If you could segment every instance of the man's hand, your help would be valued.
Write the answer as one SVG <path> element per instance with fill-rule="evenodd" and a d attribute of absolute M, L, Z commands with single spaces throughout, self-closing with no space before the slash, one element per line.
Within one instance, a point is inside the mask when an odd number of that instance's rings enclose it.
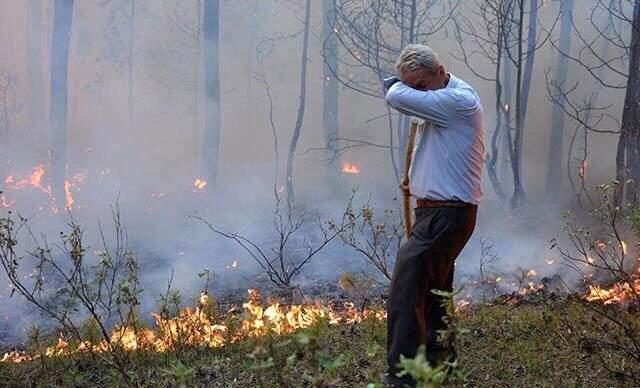
<path fill-rule="evenodd" d="M 399 187 L 403 194 L 403 195 L 408 196 L 410 196 L 411 195 L 409 186 L 409 182 L 407 180 L 403 179 L 401 182 Z"/>
<path fill-rule="evenodd" d="M 391 86 L 397 82 L 400 82 L 400 79 L 396 76 L 392 76 L 394 77 L 391 77 L 383 79 L 383 84 L 385 95 L 387 92 L 391 87 Z"/>

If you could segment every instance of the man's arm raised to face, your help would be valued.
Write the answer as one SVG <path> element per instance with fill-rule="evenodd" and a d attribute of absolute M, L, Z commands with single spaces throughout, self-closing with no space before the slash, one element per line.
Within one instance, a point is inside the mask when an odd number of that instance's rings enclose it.
<path fill-rule="evenodd" d="M 456 101 L 454 96 L 444 89 L 433 91 L 423 91 L 412 88 L 399 81 L 392 82 L 388 83 L 392 85 L 387 89 L 387 81 L 385 85 L 386 94 L 385 99 L 390 106 L 400 112 L 409 115 L 419 117 L 440 127 L 447 127 L 450 123 L 456 109 Z"/>

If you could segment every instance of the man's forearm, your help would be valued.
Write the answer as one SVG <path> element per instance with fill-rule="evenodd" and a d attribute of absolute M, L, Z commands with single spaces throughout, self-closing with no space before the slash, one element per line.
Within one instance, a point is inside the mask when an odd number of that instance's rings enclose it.
<path fill-rule="evenodd" d="M 446 96 L 437 93 L 433 91 L 424 91 L 415 89 L 403 83 L 396 77 L 392 77 L 384 80 L 385 94 L 385 99 L 390 106 L 399 112 L 408 115 L 417 117 L 434 124 L 445 128 L 449 124 L 451 113 L 451 105 L 447 103 Z"/>

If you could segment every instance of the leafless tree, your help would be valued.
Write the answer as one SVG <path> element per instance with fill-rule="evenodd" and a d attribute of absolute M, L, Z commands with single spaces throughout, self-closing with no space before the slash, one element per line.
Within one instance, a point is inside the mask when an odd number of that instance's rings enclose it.
<path fill-rule="evenodd" d="M 295 278 L 310 261 L 330 243 L 342 234 L 354 223 L 362 217 L 362 212 L 354 212 L 353 205 L 354 192 L 349 199 L 347 209 L 350 215 L 349 217 L 343 217 L 339 223 L 330 220 L 322 222 L 319 214 L 311 214 L 293 207 L 290 201 L 277 198 L 273 215 L 273 224 L 276 237 L 272 240 L 276 243 L 271 247 L 263 246 L 256 240 L 237 233 L 224 231 L 198 215 L 193 217 L 206 224 L 209 229 L 216 234 L 231 240 L 240 246 L 245 252 L 251 256 L 269 278 L 272 283 L 285 290 L 291 290 L 294 286 Z M 308 232 L 309 225 L 315 225 L 318 233 Z M 295 248 L 298 243 L 303 244 L 303 249 Z M 301 238 L 302 234 L 310 237 Z"/>
<path fill-rule="evenodd" d="M 620 204 L 638 205 L 639 193 L 635 183 L 640 181 L 640 2 L 630 0 L 597 0 L 590 11 L 588 27 L 581 26 L 574 21 L 572 25 L 574 34 L 580 47 L 576 53 L 566 51 L 554 44 L 555 48 L 570 61 L 592 76 L 601 87 L 611 90 L 625 91 L 623 113 L 620 121 L 610 120 L 605 124 L 597 118 L 594 122 L 579 121 L 586 129 L 609 133 L 619 133 L 619 137 L 616 156 L 616 180 L 621 183 L 617 188 L 616 201 Z M 585 104 L 576 103 L 576 106 L 584 106 L 578 111 L 584 111 Z M 575 121 L 576 115 L 570 115 Z M 606 125 L 605 129 L 597 127 Z M 595 36 L 589 37 L 592 32 Z"/>
<path fill-rule="evenodd" d="M 376 98 L 381 98 L 381 87 L 383 78 L 395 74 L 393 66 L 403 47 L 410 43 L 421 43 L 426 44 L 434 37 L 443 32 L 458 8 L 460 1 L 422 0 L 392 0 L 372 1 L 350 0 L 336 0 L 336 33 L 341 49 L 336 68 L 329 66 L 334 77 L 345 86 L 364 95 Z M 389 131 L 387 148 L 390 152 L 391 162 L 395 176 L 399 180 L 399 167 L 403 162 L 403 155 L 396 155 L 396 142 L 400 149 L 405 149 L 409 124 L 408 117 L 396 116 L 395 125 L 392 111 L 387 106 L 387 114 L 379 118 L 386 118 Z"/>
<path fill-rule="evenodd" d="M 295 203 L 295 195 L 293 183 L 293 175 L 294 161 L 299 139 L 302 129 L 303 119 L 306 106 L 306 100 L 307 72 L 310 26 L 311 0 L 307 0 L 304 7 L 303 36 L 301 55 L 300 80 L 300 89 L 298 103 L 297 116 L 292 135 L 287 158 L 286 171 L 286 189 L 288 202 Z"/>
<path fill-rule="evenodd" d="M 467 66 L 474 75 L 486 81 L 494 83 L 495 89 L 495 100 L 494 105 L 496 121 L 491 137 L 490 148 L 486 163 L 490 181 L 499 199 L 506 202 L 508 197 L 504 190 L 506 177 L 499 177 L 497 162 L 501 159 L 509 161 L 513 183 L 513 190 L 509 201 L 512 208 L 517 209 L 523 205 L 525 197 L 522 172 L 523 137 L 526 126 L 526 116 L 530 89 L 534 66 L 535 54 L 549 39 L 559 17 L 553 18 L 550 26 L 542 31 L 538 29 L 538 11 L 542 5 L 536 0 L 507 0 L 492 1 L 486 0 L 476 0 L 473 5 L 468 5 L 455 20 L 455 35 L 460 49 L 453 55 Z M 491 71 L 487 74 L 481 70 L 479 64 L 488 62 L 492 65 Z"/>

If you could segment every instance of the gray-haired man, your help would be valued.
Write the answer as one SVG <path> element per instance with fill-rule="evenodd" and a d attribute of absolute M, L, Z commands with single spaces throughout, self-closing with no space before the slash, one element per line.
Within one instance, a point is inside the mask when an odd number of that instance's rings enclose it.
<path fill-rule="evenodd" d="M 456 357 L 452 340 L 446 343 L 438 342 L 438 331 L 444 328 L 443 318 L 445 314 L 440 298 L 430 291 L 437 289 L 451 292 L 455 260 L 469 239 L 475 227 L 477 206 L 482 197 L 481 180 L 484 151 L 481 102 L 475 90 L 465 82 L 446 72 L 437 55 L 431 48 L 423 45 L 409 45 L 402 52 L 396 63 L 397 77 L 385 80 L 386 101 L 395 109 L 403 113 L 424 119 L 427 123 L 416 142 L 410 176 L 410 186 L 400 188 L 418 198 L 415 213 L 416 220 L 410 237 L 399 250 L 389 291 L 387 308 L 388 318 L 388 384 L 394 386 L 415 385 L 415 381 L 407 377 L 401 378 L 396 377 L 400 355 L 414 357 L 420 344 L 426 345 L 427 358 L 432 363 Z"/>

